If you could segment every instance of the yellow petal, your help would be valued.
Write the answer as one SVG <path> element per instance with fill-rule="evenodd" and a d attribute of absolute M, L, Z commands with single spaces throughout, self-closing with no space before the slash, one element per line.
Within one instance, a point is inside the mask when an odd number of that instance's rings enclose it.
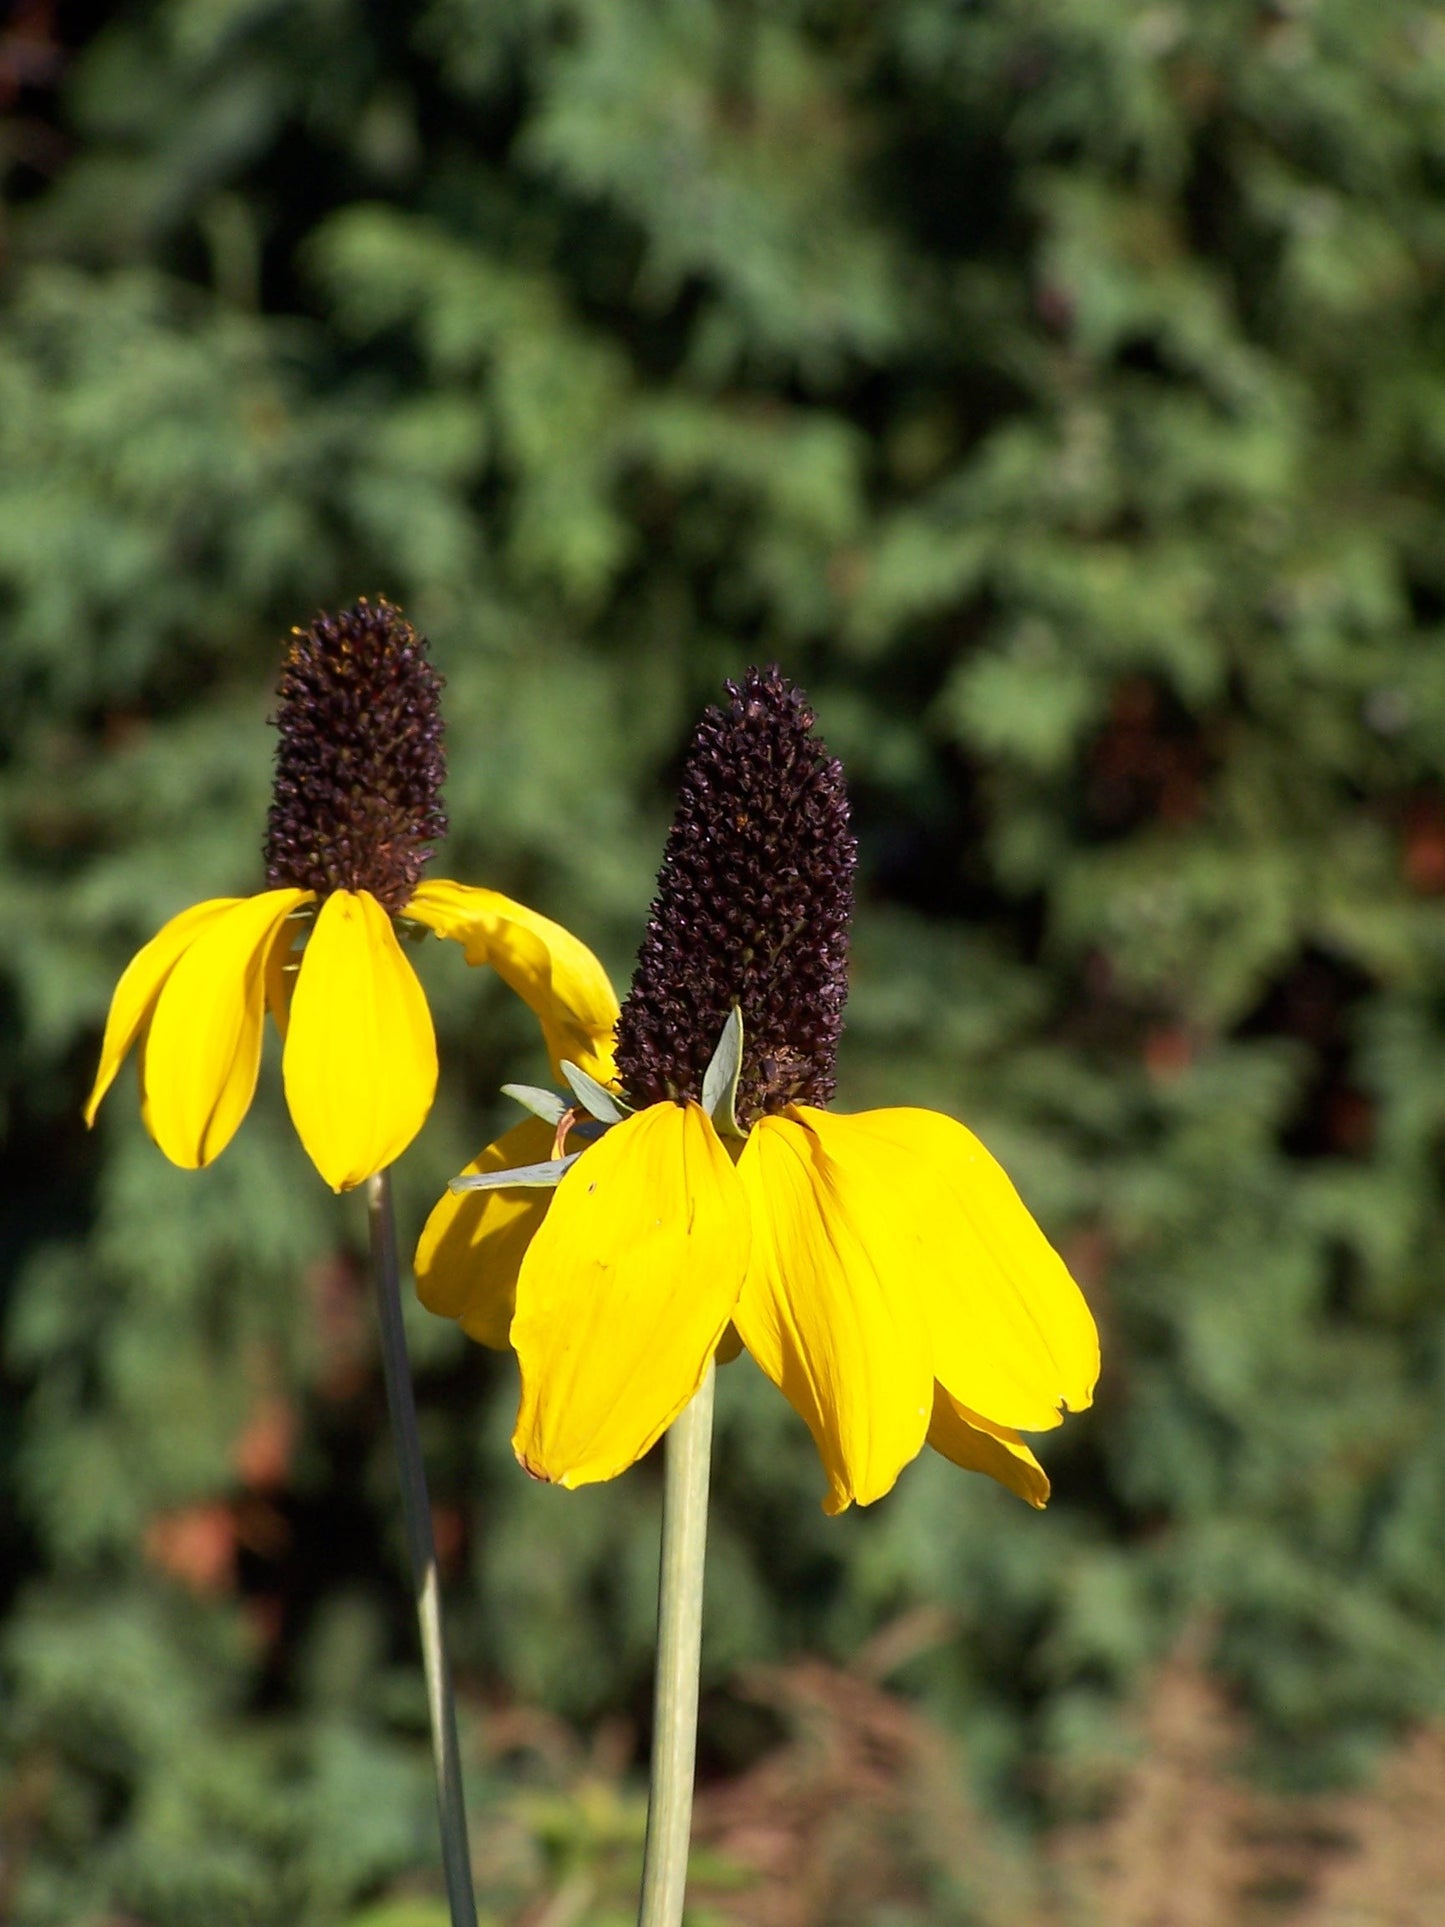
<path fill-rule="evenodd" d="M 553 1071 L 567 1058 L 605 1084 L 614 1078 L 613 1031 L 620 1007 L 602 964 L 584 944 L 563 927 L 496 892 L 439 879 L 422 882 L 403 913 L 429 926 L 436 934 L 463 943 L 468 964 L 489 964 L 540 1020 Z"/>
<path fill-rule="evenodd" d="M 750 1133 L 737 1167 L 753 1211 L 753 1253 L 734 1321 L 746 1347 L 809 1424 L 831 1485 L 824 1509 L 833 1512 L 882 1497 L 923 1444 L 933 1402 L 928 1336 L 913 1282 L 906 1270 L 879 1264 L 890 1250 L 892 1201 L 866 1176 L 838 1170 L 809 1117 L 765 1117 Z"/>
<path fill-rule="evenodd" d="M 628 1118 L 587 1149 L 563 1179 L 522 1263 L 511 1335 L 522 1374 L 522 1401 L 513 1442 L 518 1458 L 534 1476 L 571 1486 L 616 1476 L 646 1452 L 696 1392 L 735 1307 L 747 1260 L 749 1236 L 746 1199 L 730 1158 L 700 1106 L 690 1102 L 684 1107 L 662 1102 Z"/>
<path fill-rule="evenodd" d="M 934 1375 L 963 1405 L 1000 1425 L 1038 1431 L 1060 1423 L 1059 1407 L 1079 1410 L 1090 1404 L 1099 1366 L 1098 1332 L 1083 1296 L 995 1159 L 960 1122 L 936 1112 L 896 1108 L 843 1117 L 800 1107 L 798 1114 L 811 1124 L 850 1183 L 871 1176 L 893 1196 L 891 1239 L 894 1261 L 914 1274 L 929 1329 Z"/>
<path fill-rule="evenodd" d="M 444 1194 L 431 1213 L 418 1244 L 414 1264 L 418 1296 L 429 1311 L 456 1319 L 472 1339 L 496 1349 L 508 1348 L 518 1274 L 527 1249 L 553 1198 L 551 1190 L 520 1187 L 514 1189 Z M 501 1170 L 548 1160 L 554 1140 L 554 1128 L 537 1118 L 527 1118 L 489 1146 L 466 1167 L 466 1174 Z"/>
<path fill-rule="evenodd" d="M 1039 1510 L 1046 1504 L 1051 1488 L 1046 1474 L 1017 1431 L 993 1424 L 957 1402 L 941 1385 L 935 1385 L 933 1414 L 926 1443 L 959 1467 L 986 1474 Z"/>
<path fill-rule="evenodd" d="M 207 1165 L 226 1147 L 250 1105 L 259 1071 L 264 1005 L 263 982 L 268 953 L 290 914 L 309 892 L 281 888 L 233 903 L 200 930 L 169 973 L 157 999 L 142 1054 L 142 1113 L 158 1145 L 172 1161 L 189 1170 Z"/>
<path fill-rule="evenodd" d="M 293 994 L 283 1062 L 285 1092 L 293 1121 L 312 1162 L 335 1191 L 350 1189 L 393 1161 L 413 1139 L 429 1112 L 437 1081 L 437 1057 L 432 1022 L 422 987 L 400 948 L 388 914 L 369 893 L 340 890 L 325 899 L 304 953 Z"/>
<path fill-rule="evenodd" d="M 181 956 L 203 929 L 244 899 L 226 898 L 204 901 L 174 916 L 133 958 L 117 984 L 108 1013 L 97 1075 L 83 1114 L 88 1127 L 93 1124 L 98 1107 L 125 1057 L 150 1018 L 164 984 Z"/>

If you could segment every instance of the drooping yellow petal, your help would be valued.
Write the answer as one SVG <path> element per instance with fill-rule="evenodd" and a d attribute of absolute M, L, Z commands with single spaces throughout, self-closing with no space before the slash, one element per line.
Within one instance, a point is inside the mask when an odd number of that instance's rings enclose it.
<path fill-rule="evenodd" d="M 171 970 L 160 991 L 143 1048 L 141 1071 L 143 1116 L 158 1145 L 173 1162 L 189 1170 L 207 1165 L 226 1147 L 249 1107 L 258 1076 L 264 1009 L 263 983 L 268 953 L 290 914 L 310 893 L 289 887 L 234 902 L 199 931 Z"/>
<path fill-rule="evenodd" d="M 993 1424 L 958 1403 L 942 1386 L 936 1384 L 932 1419 L 927 1436 L 927 1444 L 959 1467 L 986 1474 L 1039 1510 L 1043 1508 L 1050 1494 L 1049 1478 L 1017 1431 Z"/>
<path fill-rule="evenodd" d="M 522 1371 L 522 1402 L 512 1444 L 521 1462 L 533 1475 L 568 1487 L 616 1476 L 646 1452 L 696 1392 L 736 1304 L 750 1249 L 747 1202 L 730 1158 L 700 1106 L 660 1103 L 628 1118 L 587 1149 L 563 1179 L 522 1263 L 510 1336 Z"/>
<path fill-rule="evenodd" d="M 816 1132 L 849 1183 L 880 1183 L 892 1198 L 894 1261 L 913 1272 L 929 1329 L 934 1375 L 966 1407 L 1001 1425 L 1038 1431 L 1060 1423 L 1060 1405 L 1076 1411 L 1089 1405 L 1100 1362 L 1096 1327 L 1083 1296 L 995 1159 L 962 1124 L 942 1114 L 918 1109 L 890 1109 L 845 1116 L 800 1107 L 798 1113 Z"/>
<path fill-rule="evenodd" d="M 370 893 L 341 890 L 325 899 L 305 950 L 293 994 L 283 1062 L 286 1097 L 299 1137 L 324 1179 L 338 1192 L 354 1187 L 398 1157 L 424 1123 L 435 1093 L 438 1066 L 433 1026 L 423 990 L 411 966 L 402 953 L 387 913 Z"/>
<path fill-rule="evenodd" d="M 928 1334 L 910 1272 L 889 1263 L 894 1235 L 891 1200 L 876 1186 L 839 1170 L 809 1117 L 766 1116 L 750 1133 L 737 1167 L 752 1208 L 754 1250 L 734 1320 L 744 1345 L 809 1424 L 830 1482 L 824 1509 L 832 1513 L 882 1497 L 922 1446 L 930 1418 L 933 1393 Z"/>
<path fill-rule="evenodd" d="M 423 923 L 440 936 L 463 943 L 468 964 L 489 964 L 540 1020 L 554 1074 L 563 1058 L 575 1063 L 606 1085 L 614 1076 L 612 1033 L 620 1008 L 604 968 L 587 946 L 563 927 L 499 893 L 438 879 L 421 882 L 403 914 Z"/>
<path fill-rule="evenodd" d="M 553 1198 L 551 1190 L 520 1187 L 482 1192 L 444 1193 L 423 1229 L 414 1260 L 418 1296 L 425 1307 L 438 1315 L 455 1318 L 472 1339 L 498 1350 L 508 1348 L 518 1274 L 527 1249 Z M 551 1156 L 554 1128 L 537 1118 L 527 1118 L 489 1146 L 466 1167 L 466 1174 L 503 1170 L 544 1161 Z"/>
<path fill-rule="evenodd" d="M 173 917 L 134 957 L 119 980 L 110 1005 L 97 1073 L 84 1113 L 87 1126 L 93 1125 L 95 1115 L 121 1064 L 151 1016 L 163 986 L 178 961 L 200 932 L 243 899 L 223 898 L 199 903 Z"/>

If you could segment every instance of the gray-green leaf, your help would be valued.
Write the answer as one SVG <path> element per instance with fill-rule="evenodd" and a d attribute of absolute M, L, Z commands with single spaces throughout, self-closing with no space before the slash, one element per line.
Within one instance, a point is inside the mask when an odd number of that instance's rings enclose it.
<path fill-rule="evenodd" d="M 582 1153 L 573 1153 L 563 1158 L 492 1172 L 463 1175 L 450 1181 L 449 1190 L 459 1193 L 506 1188 L 552 1188 Z"/>
<path fill-rule="evenodd" d="M 502 1094 L 511 1098 L 533 1114 L 552 1126 L 557 1126 L 570 1107 L 566 1099 L 552 1090 L 523 1084 L 509 1083 L 501 1087 Z"/>
<path fill-rule="evenodd" d="M 727 1019 L 704 1077 L 702 1092 L 702 1106 L 720 1133 L 737 1138 L 745 1136 L 736 1119 L 736 1096 L 742 1063 L 744 1034 L 740 1008 L 734 1005 Z"/>
<path fill-rule="evenodd" d="M 631 1113 L 629 1107 L 588 1074 L 570 1061 L 563 1060 L 560 1067 L 579 1104 L 594 1118 L 606 1125 L 618 1124 Z"/>

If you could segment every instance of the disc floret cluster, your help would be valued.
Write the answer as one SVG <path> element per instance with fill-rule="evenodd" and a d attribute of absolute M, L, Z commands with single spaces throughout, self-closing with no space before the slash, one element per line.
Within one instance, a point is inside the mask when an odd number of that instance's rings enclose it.
<path fill-rule="evenodd" d="M 645 936 L 618 1026 L 616 1063 L 623 1087 L 634 1106 L 701 1095 L 704 1075 L 731 1009 L 742 1014 L 744 1047 L 735 1103 L 743 1127 L 792 1103 L 826 1104 L 835 1093 L 837 1048 L 843 1025 L 856 853 L 842 770 L 813 734 L 814 714 L 804 694 L 770 666 L 727 685 L 728 704 L 705 712 L 689 750 Z"/>
<path fill-rule="evenodd" d="M 273 888 L 297 887 L 324 897 L 337 890 L 366 891 L 392 915 L 404 910 L 448 821 L 441 804 L 445 759 L 440 697 L 444 681 L 429 662 L 426 642 L 385 598 L 363 600 L 338 615 L 320 614 L 306 630 L 296 629 L 278 686 L 275 722 L 279 737 L 265 849 L 267 883 Z"/>

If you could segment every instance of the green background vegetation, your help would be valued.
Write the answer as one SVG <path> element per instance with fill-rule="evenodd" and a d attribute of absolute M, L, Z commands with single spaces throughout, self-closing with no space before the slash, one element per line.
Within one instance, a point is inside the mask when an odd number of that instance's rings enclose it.
<path fill-rule="evenodd" d="M 391 10 L 344 0 L 127 0 L 87 15 L 29 0 L 0 39 L 0 1077 L 3 1081 L 0 1278 L 0 1914 L 20 1922 L 329 1923 L 357 1918 L 432 1854 L 421 1702 L 364 1274 L 362 1203 L 326 1193 L 286 1125 L 272 1052 L 251 1118 L 211 1172 L 174 1172 L 143 1134 L 127 1072 L 89 1137 L 78 1122 L 113 981 L 139 942 L 192 900 L 258 888 L 280 642 L 317 608 L 385 592 L 427 632 L 448 685 L 451 835 L 436 870 L 502 888 L 572 924 L 627 981 L 690 722 L 729 672 L 774 658 L 807 687 L 851 779 L 863 875 L 841 1103 L 917 1102 L 954 1110 L 994 1147 L 1074 1264 L 1105 1332 L 1099 1406 L 1041 1447 L 1057 1493 L 1045 1516 L 929 1458 L 879 1507 L 827 1522 L 805 1430 L 745 1361 L 722 1377 L 703 1764 L 724 1779 L 766 1745 L 768 1720 L 729 1684 L 743 1662 L 853 1653 L 882 1629 L 923 1624 L 892 1680 L 963 1741 L 982 1797 L 1017 1820 L 1087 1808 L 1107 1778 L 1127 1697 L 1191 1622 L 1250 1718 L 1260 1771 L 1296 1786 L 1356 1772 L 1401 1724 L 1445 1711 L 1445 1222 L 1445 12 L 1416 0 L 439 0 Z M 567 1805 L 531 1753 L 484 1737 L 529 1706 L 600 1732 L 645 1734 L 658 1524 L 656 1466 L 572 1497 L 532 1486 L 509 1459 L 514 1370 L 418 1312 L 413 1336 L 480 1810 L 523 1812 L 510 1851 L 561 1867 L 583 1837 L 630 1855 L 637 1813 Z M 543 1070 L 528 1017 L 450 945 L 420 953 L 444 1048 L 438 1108 L 398 1173 L 404 1229 L 499 1121 L 498 1084 Z M 499 1846 L 483 1882 L 499 1911 L 527 1882 Z"/>

